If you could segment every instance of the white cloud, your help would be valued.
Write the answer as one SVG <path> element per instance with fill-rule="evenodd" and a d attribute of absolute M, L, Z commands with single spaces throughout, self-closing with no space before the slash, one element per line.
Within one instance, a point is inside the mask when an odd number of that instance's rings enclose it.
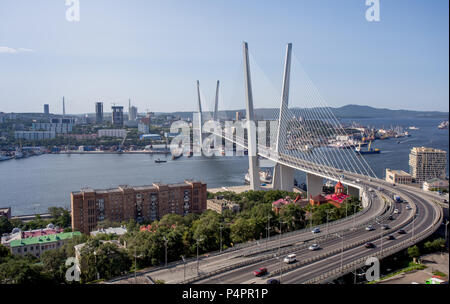
<path fill-rule="evenodd" d="M 24 53 L 28 53 L 35 52 L 34 50 L 25 48 L 17 48 L 17 49 L 4 46 L 0 46 L 0 54 L 3 53 L 11 54 Z"/>

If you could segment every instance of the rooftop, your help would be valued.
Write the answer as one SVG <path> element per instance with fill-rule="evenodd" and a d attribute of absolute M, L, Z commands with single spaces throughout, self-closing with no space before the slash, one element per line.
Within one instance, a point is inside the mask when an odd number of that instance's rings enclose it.
<path fill-rule="evenodd" d="M 427 152 L 442 153 L 446 153 L 446 151 L 438 149 L 427 147 L 413 147 L 411 150 L 411 152 Z"/>
<path fill-rule="evenodd" d="M 50 235 L 45 236 L 33 237 L 28 238 L 19 240 L 15 240 L 10 243 L 10 247 L 16 247 L 28 245 L 40 244 L 44 244 L 54 242 L 61 240 L 71 239 L 74 236 L 80 236 L 81 234 L 80 232 L 76 231 L 77 232 L 72 232 L 62 233 Z"/>
<path fill-rule="evenodd" d="M 402 170 L 388 169 L 387 167 L 386 171 L 387 171 L 400 176 L 404 176 L 406 177 L 410 176 L 410 174 Z"/>

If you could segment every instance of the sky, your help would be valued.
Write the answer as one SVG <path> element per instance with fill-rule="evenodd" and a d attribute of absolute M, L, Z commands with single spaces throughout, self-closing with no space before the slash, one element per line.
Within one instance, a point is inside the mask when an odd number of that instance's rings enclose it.
<path fill-rule="evenodd" d="M 212 110 L 216 81 L 221 80 L 219 110 L 244 108 L 245 103 L 242 50 L 242 41 L 248 41 L 255 107 L 279 107 L 286 43 L 293 43 L 292 79 L 290 105 L 301 106 L 315 103 L 301 98 L 306 77 L 314 84 L 326 104 L 335 107 L 351 104 L 367 105 L 379 108 L 449 111 L 449 0 L 380 0 L 380 22 L 368 22 L 365 17 L 367 8 L 365 0 L 165 0 L 80 0 L 80 22 L 69 22 L 66 18 L 66 0 L 0 0 L 0 112 L 43 112 L 43 104 L 49 104 L 51 113 L 62 113 L 62 95 L 66 101 L 66 114 L 94 113 L 94 102 L 103 101 L 106 112 L 113 103 L 127 107 L 129 98 L 139 111 L 167 112 L 196 110 L 196 80 L 200 81 L 204 109 Z"/>

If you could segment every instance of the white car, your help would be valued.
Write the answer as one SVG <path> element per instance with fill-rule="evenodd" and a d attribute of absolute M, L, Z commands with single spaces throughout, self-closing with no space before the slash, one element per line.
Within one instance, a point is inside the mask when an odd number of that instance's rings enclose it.
<path fill-rule="evenodd" d="M 320 229 L 318 228 L 314 228 L 312 231 L 313 234 L 318 233 L 320 233 Z"/>
<path fill-rule="evenodd" d="M 398 208 L 397 210 L 396 208 L 394 211 L 394 214 L 398 214 L 399 212 Z"/>
<path fill-rule="evenodd" d="M 405 209 L 406 207 L 406 210 L 411 210 L 412 209 L 410 205 L 406 205 Z"/>
<path fill-rule="evenodd" d="M 370 225 L 365 228 L 366 230 L 367 231 L 371 231 L 376 229 L 371 225 Z"/>
<path fill-rule="evenodd" d="M 360 179 L 356 179 L 355 182 L 359 182 L 358 183 L 362 181 Z"/>
<path fill-rule="evenodd" d="M 289 264 L 297 261 L 296 258 L 296 254 L 289 254 L 289 255 L 285 257 L 283 261 L 285 261 L 283 262 Z"/>
<path fill-rule="evenodd" d="M 317 244 L 313 244 L 311 245 L 310 245 L 308 249 L 312 251 L 319 249 L 319 245 Z"/>

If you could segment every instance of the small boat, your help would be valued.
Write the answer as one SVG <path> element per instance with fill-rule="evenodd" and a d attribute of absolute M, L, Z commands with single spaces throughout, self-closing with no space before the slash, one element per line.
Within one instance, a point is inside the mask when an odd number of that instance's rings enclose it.
<path fill-rule="evenodd" d="M 411 126 L 407 129 L 414 130 L 419 130 L 419 128 L 414 126 Z"/>
<path fill-rule="evenodd" d="M 368 147 L 368 150 L 364 151 L 363 149 L 362 151 L 360 146 L 355 148 L 355 151 L 360 153 L 361 154 L 378 154 L 382 151 L 379 149 L 371 149 L 371 142 L 372 144 L 371 140 Z"/>
<path fill-rule="evenodd" d="M 13 158 L 13 156 L 6 155 L 2 154 L 0 154 L 0 161 L 5 161 Z"/>
<path fill-rule="evenodd" d="M 447 129 L 449 125 L 449 121 L 444 121 L 440 123 L 438 127 L 440 129 Z"/>
<path fill-rule="evenodd" d="M 271 184 L 272 180 L 272 175 L 270 171 L 268 170 L 262 171 L 264 170 L 260 170 L 259 172 L 260 178 L 260 182 L 263 183 L 267 184 Z M 246 184 L 250 184 L 250 177 L 249 172 L 247 172 L 244 178 Z"/>
<path fill-rule="evenodd" d="M 158 158 L 159 159 L 155 160 L 155 163 L 164 163 L 168 161 L 166 160 L 162 160 Z"/>

